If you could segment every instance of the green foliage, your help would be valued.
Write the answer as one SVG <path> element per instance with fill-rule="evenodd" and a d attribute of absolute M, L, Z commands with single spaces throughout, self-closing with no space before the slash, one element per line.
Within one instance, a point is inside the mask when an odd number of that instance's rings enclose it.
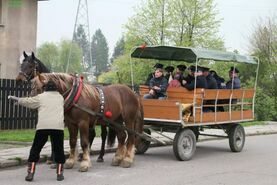
<path fill-rule="evenodd" d="M 124 54 L 124 50 L 125 44 L 124 37 L 123 37 L 119 40 L 118 40 L 114 49 L 113 55 L 112 56 L 112 60 L 113 60 L 120 56 Z"/>
<path fill-rule="evenodd" d="M 45 64 L 47 68 L 54 72 L 66 72 L 66 69 L 71 45 L 71 41 L 66 40 L 62 40 L 61 42 L 57 44 L 51 43 L 43 43 L 38 49 L 37 57 L 41 60 L 41 62 Z M 73 72 L 80 73 L 82 72 L 81 60 L 82 58 L 82 52 L 79 46 L 78 45 L 73 43 L 71 53 L 70 62 L 68 72 L 75 73 Z"/>
<path fill-rule="evenodd" d="M 82 52 L 80 47 L 75 43 L 71 43 L 71 41 L 67 40 L 62 40 L 59 46 L 59 54 L 60 52 L 59 59 L 60 62 L 59 71 L 71 73 L 82 73 L 83 70 L 81 65 L 82 63 Z M 70 46 L 71 48 L 71 52 L 68 69 L 67 68 L 68 59 L 70 51 Z"/>
<path fill-rule="evenodd" d="M 88 73 L 89 71 L 88 67 L 89 68 L 92 68 L 92 65 L 90 57 L 90 50 L 89 52 L 90 46 L 89 41 L 86 35 L 85 30 L 83 25 L 79 25 L 79 26 L 76 33 L 74 33 L 74 39 L 72 40 L 78 44 L 82 51 L 83 57 L 83 67 Z"/>
<path fill-rule="evenodd" d="M 59 53 L 58 48 L 54 43 L 50 43 L 46 42 L 47 43 L 44 43 L 38 48 L 37 53 L 38 57 L 43 63 L 46 66 L 52 71 L 54 71 L 59 68 Z"/>
<path fill-rule="evenodd" d="M 145 42 L 151 45 L 171 45 L 184 46 L 203 47 L 223 49 L 223 42 L 221 38 L 217 36 L 219 25 L 220 27 L 220 21 L 215 17 L 218 13 L 215 9 L 214 0 L 200 1 L 202 0 L 173 0 L 169 1 L 161 0 L 149 0 L 144 2 L 137 8 L 135 16 L 131 17 L 126 25 L 127 32 L 126 35 L 126 46 L 128 51 L 134 46 Z"/>
<path fill-rule="evenodd" d="M 259 57 L 260 61 L 260 67 L 259 72 L 258 85 L 260 89 L 257 95 L 257 108 L 256 106 L 257 111 L 258 119 L 263 120 L 272 120 L 276 121 L 277 119 L 277 72 L 276 74 L 277 68 L 277 36 L 276 38 L 277 31 L 277 27 L 276 16 L 272 16 L 274 17 L 269 17 L 262 20 L 256 25 L 253 33 L 250 40 L 252 52 L 255 56 Z"/>
<path fill-rule="evenodd" d="M 105 37 L 100 29 L 97 29 L 95 33 L 92 38 L 92 45 L 91 43 L 92 51 L 92 61 L 96 68 L 95 70 L 96 76 L 99 76 L 102 72 L 106 72 L 108 69 L 109 60 L 108 62 L 109 55 L 108 54 L 109 50 L 107 42 Z"/>
<path fill-rule="evenodd" d="M 265 92 L 264 94 L 264 90 L 258 88 L 256 92 L 256 104 L 255 111 L 256 115 L 255 116 L 257 120 L 274 120 L 277 118 L 277 114 L 275 102 L 274 97 L 268 96 Z"/>

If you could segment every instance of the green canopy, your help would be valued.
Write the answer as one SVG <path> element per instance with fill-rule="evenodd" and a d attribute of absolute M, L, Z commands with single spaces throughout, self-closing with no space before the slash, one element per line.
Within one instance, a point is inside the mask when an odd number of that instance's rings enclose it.
<path fill-rule="evenodd" d="M 132 52 L 131 57 L 135 58 L 154 59 L 160 60 L 179 61 L 183 61 L 193 63 L 191 62 L 196 62 L 197 59 L 202 59 L 218 61 L 222 61 L 239 62 L 244 63 L 257 64 L 257 60 L 256 62 L 253 57 L 241 55 L 230 52 L 218 51 L 214 50 L 202 49 L 183 47 L 161 46 L 148 46 L 146 47 L 138 47 Z"/>

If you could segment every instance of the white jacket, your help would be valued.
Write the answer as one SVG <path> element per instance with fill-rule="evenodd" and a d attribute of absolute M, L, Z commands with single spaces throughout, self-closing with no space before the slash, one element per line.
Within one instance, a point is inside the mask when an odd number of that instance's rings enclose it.
<path fill-rule="evenodd" d="M 56 91 L 47 91 L 43 93 L 33 97 L 21 98 L 19 98 L 18 102 L 19 104 L 27 107 L 33 109 L 38 109 L 38 124 L 37 122 L 36 130 L 49 129 L 60 130 L 64 130 L 64 100 L 62 96 Z"/>

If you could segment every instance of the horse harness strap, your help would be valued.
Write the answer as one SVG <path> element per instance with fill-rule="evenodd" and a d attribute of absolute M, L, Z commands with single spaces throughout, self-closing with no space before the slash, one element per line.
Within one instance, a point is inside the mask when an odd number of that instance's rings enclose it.
<path fill-rule="evenodd" d="M 96 87 L 96 89 L 97 89 L 99 93 L 100 103 L 100 113 L 103 113 L 105 108 L 104 106 L 105 104 L 105 98 L 103 90 L 101 87 Z"/>
<path fill-rule="evenodd" d="M 133 134 L 142 138 L 148 141 L 152 141 L 154 140 L 150 140 L 150 138 L 129 128 L 124 125 L 121 125 L 121 124 L 109 119 L 105 117 L 103 113 L 101 113 L 93 111 L 92 110 L 85 107 L 78 105 L 80 104 L 74 103 L 73 104 L 73 105 L 81 110 L 82 110 L 93 116 L 95 116 L 101 118 L 104 122 L 105 120 L 106 125 L 110 128 L 114 128 L 126 131 L 129 133 Z"/>
<path fill-rule="evenodd" d="M 64 112 L 68 112 L 78 100 L 81 94 L 83 87 L 83 77 L 77 78 L 79 77 L 75 77 L 73 81 L 73 84 L 71 89 L 69 93 L 65 98 L 64 108 Z"/>

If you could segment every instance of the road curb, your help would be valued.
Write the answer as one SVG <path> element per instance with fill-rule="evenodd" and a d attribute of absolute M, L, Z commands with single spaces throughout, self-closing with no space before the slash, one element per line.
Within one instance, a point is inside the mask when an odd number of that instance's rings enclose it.
<path fill-rule="evenodd" d="M 18 157 L 12 156 L 14 157 L 8 158 L 10 159 L 1 160 L 1 156 L 0 159 L 0 170 L 4 170 L 3 169 L 12 167 L 26 165 L 27 163 L 27 155 L 26 158 Z M 277 131 L 271 130 L 273 131 L 257 131 L 254 133 L 250 133 L 246 134 L 246 136 L 250 136 L 265 135 L 277 134 Z M 202 138 L 200 138 L 198 142 L 208 141 L 211 140 L 225 139 L 227 138 L 223 138 L 206 136 Z M 168 140 L 165 145 L 157 143 L 154 143 L 150 144 L 150 147 L 154 147 L 169 146 L 173 144 L 173 141 Z M 46 154 L 42 155 L 41 156 L 39 163 L 41 163 L 45 162 L 50 155 L 44 155 Z M 105 153 L 111 153 L 116 151 L 116 148 L 106 148 L 105 151 Z M 92 155 L 99 155 L 100 151 L 100 149 L 96 150 L 91 150 L 90 153 Z M 17 144 L 19 143 L 13 142 L 6 142 L 4 143 L 11 144 Z M 69 155 L 69 152 L 65 152 L 66 159 Z M 21 141 L 20 143 L 23 145 Z M 3 143 L 5 142 L 0 142 Z M 26 144 L 29 145 L 31 144 Z"/>

